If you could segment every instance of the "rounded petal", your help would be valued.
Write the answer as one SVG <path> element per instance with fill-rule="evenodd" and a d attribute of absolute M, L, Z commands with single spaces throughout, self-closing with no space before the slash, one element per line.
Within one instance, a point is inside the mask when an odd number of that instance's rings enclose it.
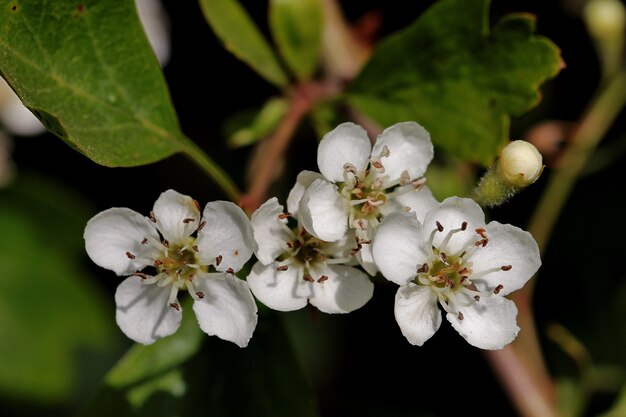
<path fill-rule="evenodd" d="M 300 202 L 299 209 L 299 217 L 303 226 L 308 232 L 322 240 L 330 242 L 338 240 L 345 236 L 348 226 L 348 221 L 349 209 L 347 200 L 339 193 L 336 185 L 324 180 L 319 179 L 314 181 L 304 194 Z"/>
<path fill-rule="evenodd" d="M 161 66 L 164 66 L 169 60 L 171 52 L 171 45 L 169 29 L 169 19 L 160 0 L 136 0 L 137 13 L 144 29 L 149 42 Z"/>
<path fill-rule="evenodd" d="M 198 249 L 198 258 L 203 265 L 214 265 L 218 271 L 225 271 L 231 268 L 235 271 L 241 269 L 251 256 L 255 247 L 252 227 L 249 220 L 241 208 L 231 202 L 223 201 L 216 201 L 206 204 L 203 214 L 204 227 L 199 230 L 196 242 Z M 215 261 L 220 257 L 220 262 Z"/>
<path fill-rule="evenodd" d="M 287 242 L 293 238 L 285 226 L 287 220 L 279 218 L 279 215 L 283 213 L 283 207 L 278 202 L 277 198 L 273 197 L 267 201 L 252 214 L 251 222 L 254 236 L 257 246 L 255 253 L 259 261 L 265 265 L 269 265 L 279 256 L 288 249 Z"/>
<path fill-rule="evenodd" d="M 368 164 L 372 147 L 366 131 L 360 126 L 353 123 L 343 123 L 330 132 L 326 134 L 320 142 L 318 149 L 317 161 L 320 172 L 329 180 L 333 182 L 344 182 L 344 165 L 347 163 L 351 164 L 356 168 L 358 172 L 364 172 Z"/>
<path fill-rule="evenodd" d="M 520 330 L 516 323 L 517 309 L 513 302 L 501 296 L 494 296 L 488 297 L 483 297 L 477 302 L 472 303 L 466 307 L 458 308 L 463 318 L 460 320 L 458 312 L 455 314 L 447 313 L 447 319 L 452 325 L 471 345 L 483 349 L 493 350 L 500 349 L 514 340 Z"/>
<path fill-rule="evenodd" d="M 194 281 L 196 290 L 204 293 L 204 298 L 194 301 L 193 308 L 201 329 L 209 335 L 215 335 L 224 340 L 230 341 L 241 347 L 246 347 L 251 338 L 257 323 L 257 308 L 248 284 L 244 281 L 231 274 L 224 273 L 204 274 L 197 274 L 198 279 Z"/>
<path fill-rule="evenodd" d="M 356 268 L 342 265 L 320 265 L 314 269 L 315 278 L 326 276 L 327 280 L 320 282 L 316 282 L 312 284 L 313 292 L 310 299 L 311 304 L 318 308 L 321 311 L 327 313 L 348 313 L 360 308 L 364 305 L 372 298 L 374 286 L 367 275 Z"/>
<path fill-rule="evenodd" d="M 486 246 L 478 248 L 469 259 L 473 264 L 473 274 L 470 280 L 482 291 L 491 291 L 501 284 L 503 287 L 498 294 L 505 295 L 522 287 L 533 275 L 539 268 L 541 264 L 539 249 L 536 242 L 530 233 L 508 224 L 503 224 L 493 221 L 486 226 L 486 234 L 489 240 Z"/>
<path fill-rule="evenodd" d="M 432 232 L 438 228 L 437 222 L 443 227 L 443 231 L 434 233 L 433 245 L 448 255 L 456 255 L 470 247 L 473 247 L 473 243 L 481 239 L 480 235 L 477 234 L 476 229 L 485 227 L 484 214 L 479 205 L 469 198 L 450 197 L 445 200 L 437 207 L 433 209 L 425 216 L 423 225 L 422 234 L 424 240 L 429 239 Z M 463 222 L 467 222 L 465 230 L 461 230 Z"/>
<path fill-rule="evenodd" d="M 293 187 L 290 191 L 287 200 L 287 209 L 293 216 L 297 216 L 298 208 L 301 199 L 303 195 L 306 190 L 315 180 L 325 178 L 319 173 L 305 170 L 300 172 L 296 178 L 296 182 Z"/>
<path fill-rule="evenodd" d="M 437 295 L 430 288 L 412 283 L 400 287 L 396 293 L 394 315 L 402 333 L 411 344 L 421 346 L 426 341 L 431 338 L 438 329 L 442 321 L 441 313 L 437 305 Z"/>
<path fill-rule="evenodd" d="M 153 213 L 156 219 L 157 226 L 163 237 L 171 243 L 177 243 L 181 244 L 186 243 L 186 239 L 198 228 L 200 221 L 200 211 L 195 200 L 188 196 L 179 193 L 171 189 L 162 193 L 156 201 L 153 208 Z"/>
<path fill-rule="evenodd" d="M 99 213 L 88 221 L 84 233 L 85 245 L 87 253 L 94 263 L 102 267 L 113 271 L 118 275 L 128 275 L 152 264 L 159 254 L 157 249 L 152 244 L 141 244 L 145 238 L 161 241 L 155 225 L 142 215 L 128 208 L 112 208 Z"/>
<path fill-rule="evenodd" d="M 303 270 L 295 265 L 289 265 L 287 270 L 283 271 L 277 271 L 278 262 L 265 266 L 260 262 L 256 262 L 247 278 L 247 281 L 255 297 L 269 308 L 280 311 L 291 311 L 300 309 L 306 306 L 308 298 L 311 293 L 310 283 L 306 282 L 303 278 Z"/>
<path fill-rule="evenodd" d="M 373 158 L 377 158 L 383 151 L 386 146 L 389 152 L 388 156 L 383 156 L 380 160 L 384 168 L 384 172 L 376 172 L 377 177 L 386 177 L 384 185 L 389 186 L 398 183 L 403 172 L 406 171 L 411 179 L 416 179 L 422 177 L 426 171 L 426 168 L 433 158 L 434 154 L 433 146 L 428 132 L 421 126 L 414 122 L 402 122 L 389 127 L 384 130 L 382 134 L 378 136 L 371 153 Z"/>
<path fill-rule="evenodd" d="M 383 215 L 387 215 L 395 211 L 408 207 L 410 211 L 415 212 L 418 221 L 423 222 L 427 213 L 438 206 L 439 202 L 434 197 L 430 189 L 426 186 L 421 186 L 417 191 L 413 190 L 403 193 L 394 198 L 390 199 L 387 203 L 381 206 L 381 211 Z"/>
<path fill-rule="evenodd" d="M 420 239 L 420 226 L 414 214 L 402 211 L 397 211 L 384 218 L 378 227 L 372 245 L 372 252 L 373 258 L 378 268 L 385 278 L 399 285 L 404 285 L 416 277 L 418 267 L 428 261 L 425 251 L 425 245 Z"/>
<path fill-rule="evenodd" d="M 182 317 L 182 307 L 175 308 L 171 307 L 168 302 L 172 286 L 159 287 L 155 284 L 144 284 L 140 277 L 132 276 L 127 278 L 118 286 L 115 294 L 116 308 L 116 321 L 121 330 L 132 340 L 146 345 L 150 344 L 163 337 L 173 334 L 179 328 Z"/>

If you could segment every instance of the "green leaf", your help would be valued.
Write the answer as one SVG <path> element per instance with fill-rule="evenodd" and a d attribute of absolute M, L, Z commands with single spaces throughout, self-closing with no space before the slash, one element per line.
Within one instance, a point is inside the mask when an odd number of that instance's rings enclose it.
<path fill-rule="evenodd" d="M 245 10 L 236 0 L 200 0 L 200 4 L 205 17 L 209 24 L 228 50 L 248 65 L 268 81 L 279 87 L 285 87 L 288 83 L 288 79 L 277 60 L 273 51 Z"/>
<path fill-rule="evenodd" d="M 318 411 L 314 395 L 295 356 L 284 328 L 276 313 L 269 311 L 261 319 L 250 344 L 242 349 L 233 344 L 214 337 L 203 336 L 203 345 L 197 353 L 180 365 L 157 374 L 147 379 L 138 380 L 134 376 L 126 381 L 132 384 L 112 386 L 108 377 L 106 387 L 89 407 L 81 415 L 92 417 L 109 416 L 196 417 L 211 415 L 225 417 L 253 416 L 258 417 L 318 417 Z M 129 366 L 124 369 L 119 368 L 113 373 L 135 373 Z M 188 308 L 184 314 L 191 316 L 191 321 L 195 321 L 192 310 Z M 146 369 L 142 363 L 139 368 Z M 166 351 L 161 356 L 166 357 Z"/>
<path fill-rule="evenodd" d="M 269 17 L 270 27 L 275 41 L 283 58 L 299 80 L 307 80 L 311 78 L 317 68 L 320 57 L 322 42 L 323 14 L 320 0 L 270 0 Z"/>
<path fill-rule="evenodd" d="M 557 74 L 562 65 L 558 48 L 549 40 L 534 35 L 535 22 L 533 16 L 525 14 L 511 15 L 501 20 L 493 29 L 489 31 L 488 0 L 441 0 L 431 7 L 412 25 L 382 42 L 376 49 L 371 59 L 351 86 L 348 97 L 349 103 L 371 118 L 386 126 L 400 121 L 414 120 L 423 125 L 431 134 L 434 144 L 452 155 L 486 164 L 491 163 L 508 136 L 509 117 L 520 115 L 538 103 L 540 96 L 537 90 L 541 83 Z"/>
<path fill-rule="evenodd" d="M 76 401 L 82 395 L 90 394 L 105 369 L 100 368 L 113 360 L 120 347 L 114 320 L 113 300 L 103 296 L 103 290 L 82 266 L 85 258 L 82 232 L 89 213 L 79 197 L 42 177 L 26 178 L 22 175 L 13 188 L 0 192 L 0 262 L 2 269 L 0 290 L 0 356 L 6 359 L 0 368 L 0 396 L 59 405 Z"/>
<path fill-rule="evenodd" d="M 132 0 L 89 0 L 78 2 L 35 0 L 12 0 L 3 2 L 0 8 L 0 72 L 29 109 L 37 116 L 50 131 L 95 162 L 109 166 L 132 166 L 154 162 L 184 149 L 186 142 L 181 133 L 164 79 L 137 17 Z"/>
<path fill-rule="evenodd" d="M 262 107 L 251 111 L 247 111 L 240 113 L 228 120 L 224 130 L 228 131 L 228 145 L 233 148 L 251 145 L 259 141 L 273 132 L 287 112 L 290 104 L 288 99 L 283 97 L 270 97 Z"/>

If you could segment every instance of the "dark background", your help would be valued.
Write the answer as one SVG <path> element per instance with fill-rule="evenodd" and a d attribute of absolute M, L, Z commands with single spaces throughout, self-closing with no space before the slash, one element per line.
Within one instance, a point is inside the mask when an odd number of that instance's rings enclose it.
<path fill-rule="evenodd" d="M 445 321 L 436 335 L 421 348 L 410 345 L 401 334 L 392 314 L 396 286 L 377 281 L 374 297 L 365 307 L 346 316 L 327 316 L 312 310 L 281 314 L 290 329 L 316 341 L 320 350 L 311 358 L 304 338 L 298 342 L 302 361 L 317 392 L 322 416 L 454 416 L 460 413 L 500 416 L 516 415 L 480 351 L 468 345 Z M 577 185 L 557 225 L 543 263 L 535 303 L 538 324 L 551 372 L 574 373 L 571 360 L 544 336 L 547 324 L 556 322 L 564 325 L 584 342 L 598 361 L 612 361 L 623 353 L 624 343 L 612 343 L 608 333 L 623 337 L 625 310 L 611 297 L 617 292 L 625 293 L 623 265 L 623 207 L 620 202 L 625 178 L 623 154 L 611 166 L 582 179 Z M 250 148 L 230 150 L 221 131 L 224 120 L 241 110 L 261 105 L 270 96 L 280 93 L 222 48 L 205 22 L 196 3 L 164 1 L 171 20 L 173 56 L 164 71 L 183 131 L 205 149 L 243 187 Z M 113 206 L 128 207 L 146 214 L 160 193 L 171 187 L 202 202 L 225 198 L 202 172 L 180 155 L 145 167 L 113 169 L 97 166 L 49 134 L 40 137 L 16 139 L 14 157 L 19 171 L 53 177 L 84 196 L 92 204 L 93 214 Z M 538 31 L 559 45 L 567 66 L 556 78 L 543 86 L 544 101 L 526 116 L 513 120 L 511 138 L 522 138 L 535 122 L 551 119 L 577 121 L 599 83 L 599 69 L 596 56 L 581 19 L 558 1 L 493 1 L 491 10 L 492 20 L 511 12 L 530 12 L 537 16 Z M 372 11 L 381 14 L 380 37 L 409 25 L 431 2 L 342 0 L 347 17 L 353 21 Z M 504 206 L 491 211 L 492 218 L 524 227 L 550 175 L 549 166 L 540 181 Z M 316 142 L 311 128 L 303 125 L 289 150 L 286 183 L 292 181 L 300 169 L 315 169 Z M 111 274 L 92 265 L 85 255 L 85 263 L 111 296 L 118 282 Z M 266 1 L 242 1 L 266 34 Z M 624 114 L 607 135 L 606 144 L 624 139 Z M 612 395 L 595 398 L 588 415 L 593 415 L 611 404 Z M 284 201 L 288 188 L 272 190 Z"/>

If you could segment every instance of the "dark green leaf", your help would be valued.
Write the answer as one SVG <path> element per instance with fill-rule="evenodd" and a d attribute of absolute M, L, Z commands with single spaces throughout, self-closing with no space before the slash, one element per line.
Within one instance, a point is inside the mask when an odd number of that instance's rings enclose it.
<path fill-rule="evenodd" d="M 269 19 L 272 32 L 274 38 L 283 58 L 290 68 L 300 80 L 309 80 L 314 73 L 319 63 L 322 42 L 323 15 L 320 0 L 270 0 Z"/>
<path fill-rule="evenodd" d="M 280 87 L 286 86 L 289 80 L 280 66 L 272 49 L 246 12 L 237 0 L 199 0 L 205 17 L 209 24 L 228 50 L 270 82 Z"/>
<path fill-rule="evenodd" d="M 108 384 L 96 400 L 82 415 L 92 417 L 111 416 L 190 417 L 212 416 L 229 417 L 251 416 L 260 417 L 318 417 L 316 402 L 310 387 L 295 356 L 283 326 L 276 314 L 268 311 L 260 320 L 254 335 L 248 347 L 242 349 L 233 344 L 214 337 L 203 337 L 203 346 L 194 356 L 179 366 L 165 371 L 157 375 L 122 388 Z M 128 367 L 123 372 L 136 373 Z M 188 307 L 186 314 L 193 313 Z M 115 373 L 122 373 L 121 367 Z"/>
<path fill-rule="evenodd" d="M 0 368 L 0 395 L 32 401 L 61 404 L 76 400 L 80 393 L 88 395 L 91 383 L 97 382 L 104 371 L 101 367 L 111 360 L 119 349 L 111 299 L 105 298 L 93 278 L 80 266 L 85 257 L 82 232 L 89 213 L 77 197 L 43 178 L 21 179 L 11 189 L 2 191 L 0 201 L 0 262 L 2 269 L 0 286 L 0 356 L 6 359 Z"/>
<path fill-rule="evenodd" d="M 490 31 L 487 15 L 489 2 L 485 0 L 441 0 L 429 9 L 412 25 L 382 42 L 376 49 L 371 59 L 350 88 L 349 102 L 359 110 L 385 126 L 401 121 L 414 120 L 423 125 L 431 134 L 435 145 L 456 156 L 489 165 L 508 136 L 509 115 L 519 115 L 536 105 L 540 98 L 538 88 L 542 82 L 558 73 L 562 65 L 558 48 L 548 40 L 533 34 L 535 23 L 533 16 L 518 14 L 505 17 Z"/>
<path fill-rule="evenodd" d="M 0 72 L 22 100 L 50 131 L 96 162 L 108 166 L 133 166 L 157 161 L 183 149 L 184 143 L 164 79 L 137 17 L 132 0 L 90 0 L 78 2 L 35 0 L 27 1 L 4 1 L 0 9 Z"/>

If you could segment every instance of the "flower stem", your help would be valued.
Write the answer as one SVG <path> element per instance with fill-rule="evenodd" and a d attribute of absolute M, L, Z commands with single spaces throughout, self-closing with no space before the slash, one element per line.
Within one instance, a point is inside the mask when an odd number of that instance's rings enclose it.
<path fill-rule="evenodd" d="M 537 241 L 540 251 L 544 252 L 559 215 L 588 159 L 619 113 L 626 103 L 626 69 L 622 69 L 614 74 L 591 101 L 577 130 L 573 135 L 570 146 L 564 152 L 559 169 L 553 172 L 527 228 Z M 535 282 L 534 277 L 521 289 L 511 296 L 519 308 L 519 322 L 522 329 L 516 341 L 501 351 L 488 352 L 487 357 L 523 417 L 538 417 L 558 415 L 554 399 L 554 385 L 548 373 L 541 351 L 532 310 L 532 299 Z"/>
<path fill-rule="evenodd" d="M 235 183 L 226 172 L 191 140 L 185 137 L 184 140 L 185 146 L 183 149 L 183 153 L 205 171 L 208 175 L 215 183 L 227 196 L 232 201 L 237 202 L 240 200 L 241 192 L 238 188 Z"/>
<path fill-rule="evenodd" d="M 272 135 L 267 138 L 261 143 L 262 147 L 257 154 L 257 163 L 253 162 L 250 166 L 257 167 L 253 173 L 252 182 L 246 194 L 241 197 L 240 204 L 247 212 L 251 212 L 258 208 L 264 199 L 275 174 L 275 170 L 284 154 L 295 131 L 302 119 L 317 101 L 328 94 L 324 86 L 317 83 L 304 83 L 294 87 L 289 108 L 287 112 Z"/>

